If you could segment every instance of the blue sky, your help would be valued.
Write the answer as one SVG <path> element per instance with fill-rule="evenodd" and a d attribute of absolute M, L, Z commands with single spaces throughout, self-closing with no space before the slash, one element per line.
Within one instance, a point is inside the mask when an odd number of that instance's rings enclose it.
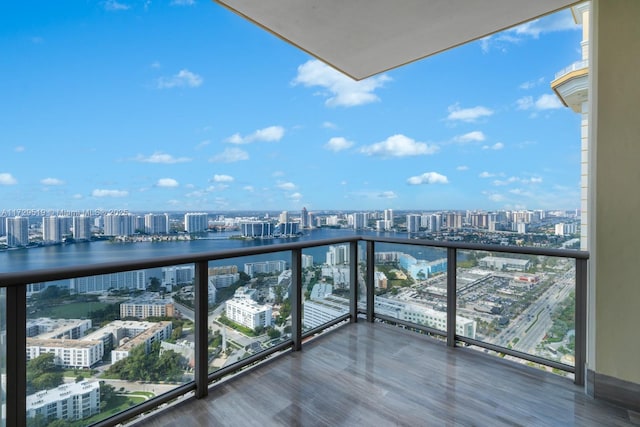
<path fill-rule="evenodd" d="M 580 59 L 580 33 L 568 10 L 357 83 L 208 0 L 141 1 L 125 0 L 67 2 L 22 1 L 0 3 L 0 209 L 127 209 L 131 211 L 204 210 L 208 211 L 330 209 L 356 210 L 399 209 L 573 209 L 579 207 L 580 117 L 560 104 L 548 85 L 557 71 Z"/>

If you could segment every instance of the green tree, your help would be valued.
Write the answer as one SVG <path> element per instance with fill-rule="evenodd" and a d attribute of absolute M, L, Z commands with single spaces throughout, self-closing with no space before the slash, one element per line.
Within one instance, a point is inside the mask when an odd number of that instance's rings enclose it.
<path fill-rule="evenodd" d="M 45 353 L 31 360 L 27 364 L 27 390 L 29 394 L 40 390 L 51 389 L 61 385 L 64 381 L 62 369 L 55 364 L 55 356 L 51 353 Z"/>
<path fill-rule="evenodd" d="M 147 290 L 153 292 L 159 292 L 161 287 L 161 281 L 157 278 L 152 276 L 149 280 L 149 285 L 147 286 Z"/>

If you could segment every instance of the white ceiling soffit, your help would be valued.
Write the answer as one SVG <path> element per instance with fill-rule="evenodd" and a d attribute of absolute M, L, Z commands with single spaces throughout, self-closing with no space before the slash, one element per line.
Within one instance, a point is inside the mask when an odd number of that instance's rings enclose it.
<path fill-rule="evenodd" d="M 576 3 L 576 0 L 214 0 L 219 3 L 301 49 L 357 80 L 397 67 L 561 9 Z"/>

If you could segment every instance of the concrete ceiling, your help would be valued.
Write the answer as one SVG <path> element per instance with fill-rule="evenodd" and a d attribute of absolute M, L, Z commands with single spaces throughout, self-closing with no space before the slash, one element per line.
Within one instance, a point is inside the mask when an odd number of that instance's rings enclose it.
<path fill-rule="evenodd" d="M 217 2 L 351 77 L 359 80 L 414 61 L 561 9 L 579 2 L 575 0 L 214 0 Z"/>

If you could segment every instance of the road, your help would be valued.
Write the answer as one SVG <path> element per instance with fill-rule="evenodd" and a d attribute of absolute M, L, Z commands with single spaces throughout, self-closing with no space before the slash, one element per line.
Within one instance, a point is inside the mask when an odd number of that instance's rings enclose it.
<path fill-rule="evenodd" d="M 539 299 L 534 302 L 516 318 L 511 320 L 509 327 L 505 328 L 501 333 L 489 341 L 499 345 L 506 346 L 518 337 L 518 342 L 512 345 L 512 349 L 531 354 L 536 354 L 536 347 L 541 343 L 553 324 L 551 316 L 557 305 L 567 298 L 574 289 L 575 279 L 575 270 L 572 269 L 565 273 L 542 294 Z"/>

